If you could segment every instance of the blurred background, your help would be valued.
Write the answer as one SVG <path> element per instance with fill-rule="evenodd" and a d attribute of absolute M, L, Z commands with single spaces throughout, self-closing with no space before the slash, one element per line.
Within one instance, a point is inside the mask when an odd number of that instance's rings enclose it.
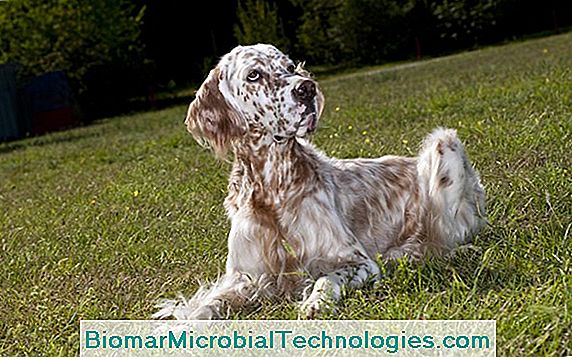
<path fill-rule="evenodd" d="M 310 70 L 319 75 L 351 68 L 397 61 L 417 60 L 506 41 L 551 34 L 567 30 L 572 24 L 572 0 L 302 0 L 214 0 L 206 1 L 142 0 L 0 0 L 0 142 L 88 123 L 97 119 L 132 111 L 156 109 L 189 101 L 196 87 L 221 56 L 237 45 L 264 42 L 274 44 L 296 60 L 306 61 Z"/>

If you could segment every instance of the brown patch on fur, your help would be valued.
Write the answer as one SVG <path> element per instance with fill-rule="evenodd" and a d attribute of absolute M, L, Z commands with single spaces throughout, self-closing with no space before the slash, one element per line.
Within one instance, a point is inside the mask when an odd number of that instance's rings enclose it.
<path fill-rule="evenodd" d="M 416 186 L 411 192 L 411 196 L 406 205 L 403 215 L 403 225 L 401 230 L 399 234 L 397 245 L 403 244 L 406 240 L 410 240 L 415 237 L 418 237 L 422 231 L 422 227 L 418 219 L 420 213 L 418 188 Z"/>
<path fill-rule="evenodd" d="M 200 142 L 206 142 L 214 151 L 217 157 L 224 158 L 232 141 L 241 137 L 244 133 L 243 119 L 229 104 L 225 99 L 218 87 L 220 81 L 218 68 L 214 68 L 210 73 L 207 79 L 199 89 L 196 97 L 190 105 L 185 123 L 189 132 Z"/>
<path fill-rule="evenodd" d="M 302 275 L 295 273 L 300 271 L 300 265 L 295 252 L 300 250 L 295 241 L 288 240 L 279 223 L 277 210 L 273 203 L 269 201 L 269 197 L 264 194 L 263 187 L 259 186 L 257 187 L 263 191 L 255 190 L 251 202 L 251 208 L 255 221 L 261 226 L 255 239 L 259 240 L 262 248 L 261 256 L 268 272 L 275 277 L 275 281 L 278 291 L 284 294 L 295 291 Z"/>

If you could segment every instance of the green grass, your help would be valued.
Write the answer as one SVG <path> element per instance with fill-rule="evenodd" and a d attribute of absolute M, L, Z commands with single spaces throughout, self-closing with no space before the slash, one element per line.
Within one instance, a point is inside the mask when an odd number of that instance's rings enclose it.
<path fill-rule="evenodd" d="M 348 292 L 333 319 L 497 319 L 498 352 L 502 355 L 572 355 L 572 133 L 572 33 L 470 52 L 407 66 L 331 77 L 321 82 L 328 103 L 315 142 L 327 153 L 341 158 L 389 154 L 414 155 L 422 138 L 435 126 L 456 127 L 472 160 L 480 172 L 487 191 L 490 226 L 477 236 L 474 249 L 466 249 L 450 259 L 433 259 L 419 266 L 401 265 L 376 288 Z M 182 125 L 185 106 L 109 119 L 90 126 L 0 145 L 0 355 L 26 354 L 69 355 L 79 351 L 79 319 L 149 319 L 156 299 L 173 296 L 179 291 L 191 296 L 200 281 L 212 279 L 223 271 L 229 225 L 222 208 L 229 165 L 214 160 L 211 154 L 195 144 Z M 265 302 L 255 311 L 238 313 L 232 317 L 259 319 L 290 319 L 298 316 L 295 304 Z"/>

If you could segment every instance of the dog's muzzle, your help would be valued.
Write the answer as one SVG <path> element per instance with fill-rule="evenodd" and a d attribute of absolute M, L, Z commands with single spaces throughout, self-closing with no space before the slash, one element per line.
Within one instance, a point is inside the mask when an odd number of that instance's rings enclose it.
<path fill-rule="evenodd" d="M 294 99 L 299 103 L 304 110 L 302 114 L 303 118 L 301 124 L 306 125 L 308 132 L 312 132 L 316 129 L 317 125 L 316 99 L 317 93 L 317 89 L 316 85 L 313 81 L 309 80 L 304 80 L 297 86 L 292 90 L 292 94 Z"/>
<path fill-rule="evenodd" d="M 292 90 L 292 94 L 295 99 L 299 102 L 305 104 L 312 102 L 316 95 L 316 86 L 314 82 L 310 80 L 304 80 L 304 81 L 297 86 L 297 87 Z"/>

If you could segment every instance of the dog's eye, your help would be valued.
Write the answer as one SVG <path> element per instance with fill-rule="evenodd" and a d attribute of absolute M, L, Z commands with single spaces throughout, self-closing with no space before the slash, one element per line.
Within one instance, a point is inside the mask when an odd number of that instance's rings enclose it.
<path fill-rule="evenodd" d="M 260 78 L 260 72 L 256 70 L 252 70 L 248 73 L 247 78 L 247 80 L 250 82 L 255 82 L 259 80 Z"/>
<path fill-rule="evenodd" d="M 295 73 L 296 68 L 294 64 L 290 64 L 287 68 L 287 71 L 291 73 Z"/>

